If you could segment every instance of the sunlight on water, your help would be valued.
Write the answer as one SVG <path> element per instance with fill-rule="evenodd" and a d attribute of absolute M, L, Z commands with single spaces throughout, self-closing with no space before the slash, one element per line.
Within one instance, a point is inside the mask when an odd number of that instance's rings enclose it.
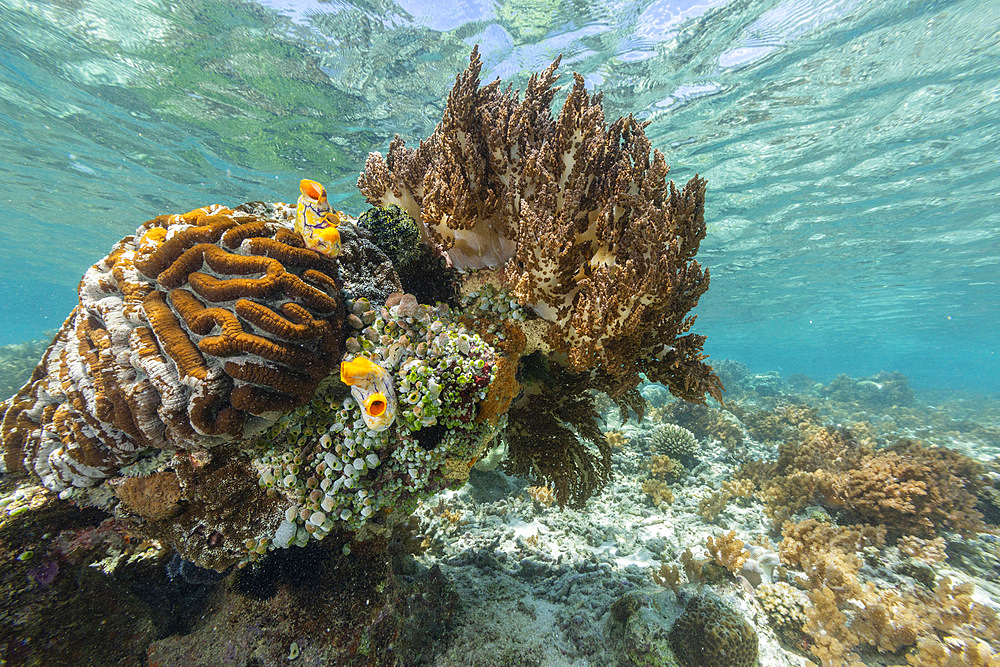
<path fill-rule="evenodd" d="M 352 185 L 368 150 L 383 150 L 395 132 L 412 141 L 429 134 L 441 113 L 445 93 L 475 43 L 482 45 L 486 76 L 512 79 L 518 85 L 557 56 L 604 94 L 608 116 L 631 113 L 651 123 L 648 132 L 682 182 L 697 172 L 709 179 L 709 234 L 699 258 L 712 270 L 712 287 L 697 310 L 712 356 L 739 358 L 754 367 L 826 376 L 901 369 L 917 384 L 1000 389 L 1000 334 L 996 311 L 1000 218 L 995 202 L 1000 142 L 1000 4 L 991 2 L 717 1 L 572 3 L 558 0 L 354 2 L 124 2 L 32 3 L 0 0 L 0 176 L 4 185 L 0 208 L 0 311 L 18 314 L 0 327 L 0 344 L 30 339 L 58 326 L 75 302 L 74 288 L 83 270 L 146 218 L 214 202 L 294 199 L 301 176 L 320 177 L 348 210 L 362 207 Z"/>

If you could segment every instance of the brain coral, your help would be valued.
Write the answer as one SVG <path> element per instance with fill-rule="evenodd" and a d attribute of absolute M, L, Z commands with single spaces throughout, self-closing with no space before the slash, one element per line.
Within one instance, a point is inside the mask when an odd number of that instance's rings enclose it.
<path fill-rule="evenodd" d="M 303 247 L 302 238 L 277 221 L 269 221 L 244 210 L 212 206 L 181 215 L 162 216 L 146 223 L 114 247 L 110 254 L 87 271 L 79 286 L 79 304 L 65 322 L 28 383 L 4 405 L 1 426 L 6 470 L 30 470 L 54 491 L 93 486 L 134 461 L 147 448 L 197 451 L 265 429 L 283 412 L 305 403 L 341 357 L 343 310 L 336 281 L 336 263 Z"/>
<path fill-rule="evenodd" d="M 691 599 L 686 606 L 685 610 L 675 622 L 670 632 L 670 641 L 676 656 L 683 667 L 754 667 L 758 661 L 758 637 L 756 632 L 740 614 L 711 593 L 704 593 Z"/>

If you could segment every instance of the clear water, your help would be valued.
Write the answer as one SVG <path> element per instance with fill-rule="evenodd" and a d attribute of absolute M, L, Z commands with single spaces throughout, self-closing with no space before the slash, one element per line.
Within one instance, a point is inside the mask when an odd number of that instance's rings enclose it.
<path fill-rule="evenodd" d="M 708 353 L 787 373 L 867 375 L 882 369 L 906 372 L 915 385 L 1000 390 L 998 291 L 1000 255 L 1000 1 L 866 1 L 854 0 L 588 2 L 567 0 L 262 2 L 118 1 L 0 2 L 0 344 L 32 339 L 59 325 L 75 303 L 75 286 L 84 270 L 146 218 L 212 203 L 294 199 L 302 176 L 323 180 L 348 211 L 363 206 L 352 185 L 368 151 L 384 149 L 395 132 L 412 141 L 430 133 L 441 112 L 445 93 L 475 43 L 480 44 L 488 74 L 519 82 L 557 57 L 603 92 L 608 115 L 634 113 L 651 122 L 648 132 L 682 182 L 698 172 L 709 179 L 709 234 L 699 257 L 712 271 L 712 287 L 697 310 Z"/>

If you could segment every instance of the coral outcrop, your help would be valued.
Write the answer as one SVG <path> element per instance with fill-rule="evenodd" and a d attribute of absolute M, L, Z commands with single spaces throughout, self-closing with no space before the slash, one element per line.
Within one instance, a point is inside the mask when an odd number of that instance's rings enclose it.
<path fill-rule="evenodd" d="M 181 215 L 162 216 L 146 223 L 86 273 L 79 287 L 79 304 L 57 334 L 29 382 L 3 406 L 2 435 L 6 470 L 31 470 L 53 491 L 92 486 L 133 462 L 147 449 L 198 450 L 251 435 L 269 425 L 282 413 L 306 402 L 340 356 L 343 313 L 334 262 L 304 247 L 301 238 L 282 225 L 244 211 L 212 206 Z"/>
<path fill-rule="evenodd" d="M 359 540 L 386 535 L 423 497 L 464 483 L 478 458 L 506 450 L 508 471 L 531 477 L 561 504 L 581 504 L 611 478 L 611 445 L 600 430 L 594 390 L 607 390 L 623 414 L 642 414 L 644 403 L 636 388 L 642 373 L 690 401 L 720 396 L 721 386 L 701 352 L 703 337 L 690 334 L 690 311 L 708 286 L 708 275 L 693 259 L 704 233 L 704 181 L 695 176 L 682 191 L 666 180 L 666 163 L 631 116 L 606 126 L 599 96 L 590 97 L 579 76 L 558 118 L 551 111 L 557 62 L 532 80 L 523 100 L 494 83 L 480 88 L 478 51 L 457 81 L 438 129 L 415 151 L 394 140 L 387 159 L 373 153 L 358 186 L 377 207 L 356 219 L 332 209 L 322 184 L 305 179 L 297 207 L 256 202 L 232 209 L 216 205 L 148 221 L 89 270 L 79 285 L 79 301 L 26 385 L 0 408 L 4 470 L 31 474 L 63 498 L 113 512 L 122 529 L 172 546 L 187 562 L 217 570 L 254 561 L 270 551 L 348 532 Z"/>

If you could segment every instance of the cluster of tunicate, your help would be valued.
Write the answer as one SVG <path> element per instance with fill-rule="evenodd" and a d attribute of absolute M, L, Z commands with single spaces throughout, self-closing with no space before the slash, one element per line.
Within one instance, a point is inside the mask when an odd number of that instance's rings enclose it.
<path fill-rule="evenodd" d="M 347 341 L 345 361 L 365 357 L 385 370 L 393 382 L 398 403 L 395 424 L 381 432 L 366 427 L 361 407 L 337 378 L 328 378 L 309 405 L 286 414 L 262 436 L 267 448 L 255 461 L 263 488 L 289 499 L 289 507 L 271 542 L 248 544 L 249 551 L 306 544 L 310 539 L 321 539 L 335 528 L 355 530 L 379 513 L 396 509 L 410 510 L 418 498 L 462 481 L 472 463 L 493 438 L 498 427 L 487 420 L 475 420 L 479 404 L 486 396 L 495 372 L 496 352 L 476 334 L 466 329 L 447 305 L 430 306 L 418 304 L 412 295 L 393 294 L 384 306 L 374 306 L 364 298 L 350 303 L 348 321 L 356 331 Z"/>
<path fill-rule="evenodd" d="M 492 312 L 517 321 L 524 321 L 528 315 L 525 309 L 518 304 L 516 298 L 506 289 L 496 287 L 489 283 L 483 283 L 464 294 L 462 298 L 462 307 L 469 311 L 470 315 L 476 317 L 477 311 L 484 312 Z"/>

